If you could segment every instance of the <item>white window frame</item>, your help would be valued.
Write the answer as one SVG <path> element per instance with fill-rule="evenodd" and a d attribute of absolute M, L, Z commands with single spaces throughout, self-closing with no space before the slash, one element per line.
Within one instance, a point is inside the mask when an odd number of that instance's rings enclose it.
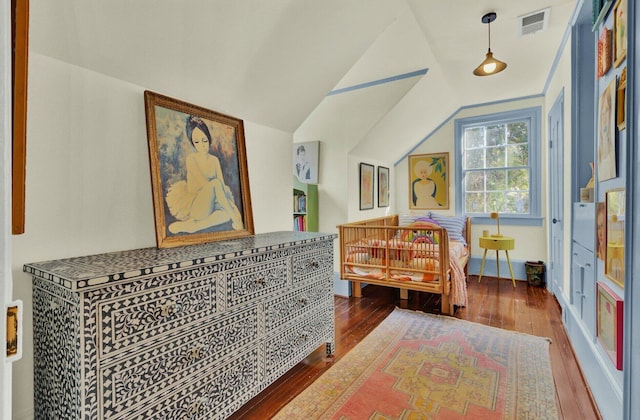
<path fill-rule="evenodd" d="M 466 128 L 488 125 L 501 124 L 519 121 L 526 121 L 529 126 L 529 158 L 528 162 L 529 174 L 529 214 L 519 214 L 501 213 L 500 218 L 505 224 L 537 226 L 542 225 L 541 208 L 541 141 L 541 107 L 532 107 L 459 119 L 455 119 L 455 156 L 457 184 L 456 193 L 456 214 L 465 214 L 471 217 L 474 222 L 487 224 L 492 223 L 488 213 L 465 213 L 465 181 L 466 171 L 463 158 L 463 136 Z"/>

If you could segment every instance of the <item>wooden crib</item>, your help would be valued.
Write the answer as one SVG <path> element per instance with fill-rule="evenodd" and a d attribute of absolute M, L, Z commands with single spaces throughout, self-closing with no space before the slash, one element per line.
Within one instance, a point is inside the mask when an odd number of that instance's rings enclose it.
<path fill-rule="evenodd" d="M 342 279 L 351 281 L 354 297 L 361 297 L 361 283 L 374 284 L 400 288 L 401 299 L 408 299 L 408 290 L 422 291 L 442 295 L 441 303 L 442 313 L 452 314 L 454 305 L 466 306 L 466 283 L 467 265 L 470 255 L 470 239 L 471 225 L 468 217 L 463 233 L 467 242 L 451 241 L 446 229 L 436 224 L 425 222 L 418 222 L 405 226 L 398 226 L 398 215 L 383 217 L 339 225 L 340 255 L 340 274 Z M 453 290 L 455 298 L 451 300 Z"/>

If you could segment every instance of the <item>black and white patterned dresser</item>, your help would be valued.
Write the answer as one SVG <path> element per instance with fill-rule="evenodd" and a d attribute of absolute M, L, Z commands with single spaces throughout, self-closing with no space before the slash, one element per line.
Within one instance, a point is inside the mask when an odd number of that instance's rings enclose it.
<path fill-rule="evenodd" d="M 149 248 L 28 264 L 23 269 L 33 275 L 35 417 L 57 419 L 108 419 L 117 418 L 206 419 L 227 417 L 324 343 L 329 354 L 334 351 L 333 234 L 298 232 L 274 232 L 240 239 L 168 249 Z"/>

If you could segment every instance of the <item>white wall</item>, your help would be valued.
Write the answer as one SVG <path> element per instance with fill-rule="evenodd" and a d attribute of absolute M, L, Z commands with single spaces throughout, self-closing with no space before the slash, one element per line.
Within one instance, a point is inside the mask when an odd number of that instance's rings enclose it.
<path fill-rule="evenodd" d="M 30 57 L 26 197 L 26 233 L 12 238 L 12 269 L 16 297 L 24 300 L 25 317 L 24 321 L 25 343 L 23 358 L 13 366 L 13 419 L 25 419 L 33 417 L 33 355 L 31 278 L 21 271 L 24 263 L 112 251 L 155 246 L 155 236 L 143 95 L 144 87 L 133 85 L 33 53 Z M 245 121 L 245 133 L 253 213 L 256 233 L 280 230 L 291 230 L 291 154 L 292 134 Z M 214 102 L 199 105 L 216 111 Z"/>
<path fill-rule="evenodd" d="M 543 105 L 543 98 L 542 97 L 467 108 L 458 111 L 444 123 L 423 142 L 411 151 L 411 155 L 449 152 L 450 174 L 454 175 L 456 171 L 454 134 L 455 136 L 455 120 L 474 116 Z M 547 260 L 547 242 L 545 226 L 506 226 L 501 226 L 501 231 L 515 238 L 516 248 L 510 252 L 511 259 L 534 260 Z M 396 208 L 399 213 L 409 213 L 409 189 L 408 160 L 406 156 L 395 165 L 395 179 L 394 188 L 395 192 Z M 482 229 L 495 229 L 495 225 L 485 225 L 473 224 L 472 229 L 472 255 L 477 256 L 482 255 L 481 250 L 477 245 Z M 546 180 L 546 166 L 547 154 L 546 147 L 542 148 L 541 161 L 545 163 L 540 170 L 543 174 L 542 179 L 541 192 L 543 199 L 542 205 L 543 218 L 546 213 L 546 193 L 547 189 Z M 447 214 L 454 214 L 456 189 L 459 181 L 451 176 L 449 187 L 450 208 L 441 212 Z M 546 120 L 543 116 L 541 133 L 543 145 L 546 137 Z M 413 213 L 420 213 L 414 209 Z"/>

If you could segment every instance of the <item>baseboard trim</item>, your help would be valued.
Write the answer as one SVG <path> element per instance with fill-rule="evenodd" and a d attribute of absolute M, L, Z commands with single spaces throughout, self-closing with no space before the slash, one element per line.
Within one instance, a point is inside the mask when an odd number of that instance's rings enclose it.
<path fill-rule="evenodd" d="M 526 281 L 525 260 L 510 259 L 515 279 L 517 280 Z M 483 276 L 497 277 L 497 271 L 495 254 L 490 257 L 488 254 L 483 271 Z M 468 266 L 468 270 L 469 274 L 479 275 L 482 258 L 481 256 L 472 256 L 469 261 Z M 500 269 L 500 276 L 503 278 L 509 278 L 510 274 L 508 265 L 505 254 L 501 254 L 499 259 Z"/>

